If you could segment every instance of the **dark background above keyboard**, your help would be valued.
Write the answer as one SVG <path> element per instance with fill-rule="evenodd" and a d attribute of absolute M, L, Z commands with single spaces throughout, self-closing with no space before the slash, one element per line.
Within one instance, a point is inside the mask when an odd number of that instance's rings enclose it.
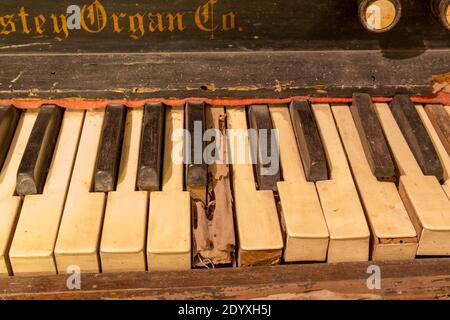
<path fill-rule="evenodd" d="M 432 14 L 429 0 L 401 0 L 403 13 L 399 23 L 394 29 L 383 34 L 374 34 L 364 29 L 357 18 L 357 0 L 217 0 L 213 7 L 209 6 L 203 7 L 209 0 L 137 0 L 133 1 L 117 0 L 59 0 L 44 0 L 37 2 L 33 0 L 21 0 L 17 1 L 2 1 L 0 16 L 15 14 L 16 31 L 6 35 L 0 33 L 0 37 L 2 53 L 9 52 L 154 52 L 218 51 L 277 50 L 373 49 L 388 50 L 394 49 L 423 50 L 427 48 L 450 48 L 450 31 L 445 30 Z M 55 33 L 51 15 L 55 14 L 60 25 L 60 15 L 65 14 L 68 6 L 76 4 L 81 8 L 86 5 L 83 13 L 86 28 L 79 30 L 68 30 L 67 38 L 63 32 Z M 133 34 L 140 39 L 131 38 L 129 17 L 138 13 L 142 14 L 145 32 L 142 38 L 140 31 Z M 148 13 L 162 13 L 165 30 L 150 32 Z M 168 30 L 167 13 L 183 13 L 183 31 L 178 31 L 175 23 L 172 33 Z M 231 12 L 235 15 L 235 27 L 227 31 L 223 31 L 222 16 Z M 42 14 L 46 19 L 43 34 L 37 34 L 34 17 Z M 24 34 L 19 11 L 22 6 L 26 11 L 30 34 Z M 123 12 L 126 16 L 119 20 L 119 27 L 124 29 L 120 32 L 115 32 L 112 16 Z M 213 32 L 200 30 L 213 26 L 218 28 Z M 198 17 L 201 23 L 196 23 L 196 11 L 200 8 Z M 102 18 L 106 16 L 106 25 L 102 29 Z M 205 19 L 204 10 L 208 10 L 208 19 Z M 85 29 L 95 31 L 101 28 L 100 32 L 89 32 Z M 93 15 L 89 16 L 91 7 Z"/>

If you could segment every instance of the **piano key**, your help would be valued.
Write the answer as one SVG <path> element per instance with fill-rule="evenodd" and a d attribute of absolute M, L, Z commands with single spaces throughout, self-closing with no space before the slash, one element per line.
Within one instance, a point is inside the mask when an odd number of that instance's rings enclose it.
<path fill-rule="evenodd" d="M 107 192 L 115 190 L 118 169 L 120 160 L 120 154 L 126 115 L 126 107 L 122 105 L 109 105 L 106 109 L 102 130 L 100 144 L 95 168 L 94 187 L 94 192 Z"/>
<path fill-rule="evenodd" d="M 12 268 L 15 275 L 22 274 L 57 274 L 53 253 L 66 197 L 79 140 L 84 117 L 84 111 L 78 110 L 65 110 L 58 139 L 55 148 L 52 164 L 49 170 L 48 177 L 42 194 L 25 196 L 9 253 Z"/>
<path fill-rule="evenodd" d="M 156 191 L 160 190 L 161 186 L 161 168 L 162 146 L 163 142 L 162 138 L 164 133 L 164 117 L 165 113 L 163 104 L 159 103 L 153 104 L 146 104 L 144 108 L 144 117 L 142 129 L 137 181 L 137 186 L 139 190 Z"/>
<path fill-rule="evenodd" d="M 19 195 L 26 195 L 42 193 L 49 166 L 52 159 L 55 146 L 58 137 L 64 110 L 54 105 L 45 105 L 41 107 L 29 139 L 17 173 L 16 193 Z"/>
<path fill-rule="evenodd" d="M 199 207 L 199 203 L 197 201 L 194 207 L 201 211 L 193 218 L 193 267 L 200 267 L 222 265 L 232 265 L 234 258 L 234 249 L 236 244 L 235 237 L 232 198 L 230 179 L 230 169 L 226 162 L 227 156 L 226 133 L 226 115 L 224 106 L 207 106 L 205 109 L 205 127 L 207 131 L 208 147 L 212 145 L 215 148 L 208 153 L 209 149 L 205 149 L 205 153 L 218 162 L 208 164 L 207 204 L 206 208 Z M 212 137 L 208 134 L 214 131 L 217 134 Z"/>
<path fill-rule="evenodd" d="M 401 15 L 402 9 L 401 4 L 399 0 L 358 0 L 358 15 L 363 26 L 368 30 L 372 32 L 380 33 L 388 31 L 395 27 L 399 20 Z"/>
<path fill-rule="evenodd" d="M 329 234 L 325 219 L 322 210 L 315 184 L 306 180 L 295 137 L 291 121 L 288 107 L 284 105 L 270 105 L 269 107 L 274 126 L 282 139 L 279 140 L 280 148 L 280 156 L 281 166 L 283 173 L 283 180 L 277 183 L 285 227 L 285 236 L 284 261 L 288 262 L 299 261 L 325 261 L 329 242 Z"/>
<path fill-rule="evenodd" d="M 426 105 L 424 108 L 434 128 L 440 139 L 440 140 L 444 147 L 446 151 L 450 154 L 450 116 L 443 105 Z"/>
<path fill-rule="evenodd" d="M 355 93 L 353 96 L 353 102 L 350 109 L 353 117 L 354 122 L 356 125 L 366 158 L 373 174 L 378 180 L 395 180 L 395 167 L 393 163 L 387 143 L 384 137 L 382 129 L 374 110 L 370 95 L 359 93 Z"/>
<path fill-rule="evenodd" d="M 79 266 L 82 272 L 99 272 L 100 268 L 98 252 L 103 216 L 106 198 L 105 193 L 92 192 L 92 185 L 97 153 L 99 147 L 103 121 L 105 114 L 105 109 L 96 109 L 86 111 L 83 127 L 72 173 L 69 188 L 54 252 L 58 273 L 65 273 L 68 267 L 72 265 Z"/>
<path fill-rule="evenodd" d="M 186 129 L 190 134 L 190 140 L 189 144 L 190 150 L 186 150 L 189 155 L 189 162 L 186 166 L 186 189 L 190 192 L 193 199 L 202 201 L 205 205 L 206 199 L 207 173 L 207 166 L 203 159 L 203 150 L 204 146 L 203 142 L 204 124 L 204 102 L 188 102 L 185 109 L 186 117 Z"/>
<path fill-rule="evenodd" d="M 446 149 L 444 144 L 448 142 L 444 137 L 445 136 L 439 134 L 440 127 L 438 126 L 438 122 L 435 122 L 436 118 L 440 119 L 439 122 L 444 119 L 450 121 L 450 116 L 447 112 L 446 107 L 439 105 L 428 105 L 424 106 L 417 104 L 416 109 L 430 137 L 437 152 L 444 169 L 444 175 L 443 182 L 441 185 L 448 198 L 450 199 L 450 155 Z M 430 110 L 435 108 L 440 111 L 436 112 L 434 110 L 430 112 Z M 441 111 L 445 113 L 446 114 L 441 114 Z M 439 110 L 441 108 L 442 106 L 442 110 Z"/>
<path fill-rule="evenodd" d="M 17 170 L 35 121 L 37 117 L 37 110 L 28 110 L 23 112 L 18 123 L 15 134 L 10 147 L 3 169 L 0 173 L 0 236 L 0 275 L 7 275 L 12 273 L 8 256 L 8 252 L 11 240 L 21 205 L 21 198 L 15 195 L 16 180 Z"/>
<path fill-rule="evenodd" d="M 417 255 L 450 255 L 450 202 L 435 176 L 425 176 L 415 158 L 393 115 L 392 110 L 387 104 L 375 104 L 375 109 L 382 125 L 386 137 L 400 173 L 399 193 L 402 199 L 419 236 L 419 244 Z M 414 110 L 417 114 L 415 107 Z"/>
<path fill-rule="evenodd" d="M 330 241 L 327 259 L 328 262 L 358 261 L 364 261 L 368 260 L 369 254 L 369 244 L 370 232 L 365 217 L 364 211 L 360 202 L 358 195 L 346 157 L 345 153 L 338 134 L 329 104 L 313 104 L 312 109 L 316 119 L 320 134 L 322 139 L 329 164 L 330 172 L 330 180 L 318 181 L 316 185 L 329 231 L 330 235 Z"/>
<path fill-rule="evenodd" d="M 184 174 L 183 155 L 184 144 L 183 139 L 184 134 L 183 130 L 184 116 L 183 108 L 179 107 L 166 108 L 166 114 L 162 188 L 162 192 L 152 192 L 150 195 L 149 216 L 147 238 L 147 262 L 149 271 L 162 270 L 185 270 L 191 268 L 191 214 L 190 193 L 183 191 L 183 178 Z"/>
<path fill-rule="evenodd" d="M 100 249 L 102 272 L 114 272 L 145 271 L 146 265 L 145 240 L 146 240 L 148 195 L 147 191 L 136 191 L 136 178 L 138 167 L 139 150 L 140 146 L 138 142 L 141 135 L 142 122 L 144 113 L 142 109 L 128 109 L 127 114 L 121 160 L 117 186 L 117 190 L 113 192 L 109 192 L 106 205 Z"/>
<path fill-rule="evenodd" d="M 274 146 L 272 146 L 272 130 L 273 128 L 269 110 L 267 105 L 251 105 L 248 110 L 249 126 L 251 129 L 255 130 L 256 136 L 256 141 L 250 141 L 250 143 L 255 142 L 256 146 L 251 147 L 256 151 L 255 168 L 256 179 L 259 190 L 271 190 L 276 191 L 277 182 L 280 181 L 280 172 L 278 167 L 274 172 L 267 172 L 274 164 L 268 161 L 274 157 L 279 157 L 278 150 L 278 146 L 275 147 L 277 154 L 273 155 L 271 153 Z M 263 147 L 261 146 L 262 138 L 266 145 Z"/>
<path fill-rule="evenodd" d="M 327 161 L 321 139 L 317 128 L 317 124 L 308 102 L 301 100 L 293 100 L 290 106 L 290 113 L 296 138 L 307 180 L 312 181 L 327 180 L 328 176 Z"/>
<path fill-rule="evenodd" d="M 359 193 L 364 208 L 368 219 L 372 235 L 372 254 L 371 259 L 375 261 L 386 260 L 414 259 L 418 247 L 417 238 L 417 234 L 400 197 L 395 184 L 387 181 L 379 181 L 372 173 L 369 160 L 365 155 L 363 142 L 366 137 L 358 133 L 356 123 L 348 105 L 337 105 L 332 105 L 332 110 L 340 136 L 346 152 Z M 361 114 L 367 114 L 365 109 L 360 109 Z M 379 123 L 375 113 L 375 118 L 370 120 Z"/>
<path fill-rule="evenodd" d="M 250 145 L 245 112 L 245 108 L 241 106 L 239 107 L 227 107 L 228 143 L 230 147 L 229 151 L 232 163 L 234 201 L 236 221 L 239 241 L 239 246 L 237 254 L 237 262 L 239 266 L 260 265 L 270 265 L 278 263 L 281 258 L 283 246 L 283 241 L 276 207 L 272 190 L 256 190 L 253 168 L 251 160 Z"/>
<path fill-rule="evenodd" d="M 8 153 L 9 148 L 11 144 L 20 116 L 20 110 L 15 108 L 16 107 L 9 105 L 11 106 L 1 106 L 0 109 L 0 170 L 2 169 L 3 165 Z"/>
<path fill-rule="evenodd" d="M 443 170 L 436 152 L 424 126 L 413 104 L 408 96 L 404 95 L 396 95 L 390 105 L 394 117 L 396 121 L 419 165 L 425 175 L 434 175 L 438 180 L 442 180 L 443 176 Z"/>

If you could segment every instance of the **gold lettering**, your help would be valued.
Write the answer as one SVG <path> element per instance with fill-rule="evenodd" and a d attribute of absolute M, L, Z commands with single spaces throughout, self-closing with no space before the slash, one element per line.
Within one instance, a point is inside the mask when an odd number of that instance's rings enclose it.
<path fill-rule="evenodd" d="M 84 5 L 81 10 L 81 25 L 84 30 L 90 33 L 97 33 L 102 31 L 106 27 L 107 23 L 107 14 L 105 9 L 99 0 L 95 0 L 92 4 L 88 6 Z M 87 13 L 86 17 L 88 21 L 85 20 L 85 15 L 87 9 Z M 90 25 L 88 27 L 87 21 Z"/>
<path fill-rule="evenodd" d="M 1 31 L 0 29 L 0 34 L 4 35 L 8 35 L 12 33 L 16 32 L 16 26 L 13 20 L 14 19 L 14 15 L 6 15 L 1 17 L 0 18 L 0 24 L 2 27 Z"/>
<path fill-rule="evenodd" d="M 177 13 L 174 15 L 169 13 L 168 15 L 167 13 L 168 25 L 168 31 L 172 32 L 176 29 L 179 31 L 183 31 L 187 28 L 183 25 L 183 17 L 185 13 Z M 176 21 L 176 28 L 175 25 L 175 19 Z"/>
<path fill-rule="evenodd" d="M 45 16 L 41 14 L 42 15 L 37 16 L 34 18 L 35 24 L 36 33 L 41 34 L 42 34 L 45 32 L 45 28 L 43 28 L 45 24 L 46 20 Z"/>
<path fill-rule="evenodd" d="M 208 2 L 203 5 L 198 7 L 195 13 L 195 17 L 194 18 L 196 26 L 202 31 L 206 32 L 210 32 L 212 33 L 219 27 L 214 25 L 214 5 L 218 2 L 215 0 L 209 0 Z"/>
<path fill-rule="evenodd" d="M 236 22 L 235 24 L 236 17 L 235 13 L 231 12 L 228 13 L 223 15 L 222 18 L 222 31 L 228 31 L 232 30 L 236 28 Z"/>
<path fill-rule="evenodd" d="M 148 17 L 150 21 L 149 23 L 149 27 L 148 27 L 150 32 L 154 32 L 156 31 L 163 32 L 165 28 L 163 22 L 163 17 L 161 13 L 158 13 L 154 14 L 150 13 L 149 12 Z M 155 20 L 156 18 L 156 22 Z"/>
<path fill-rule="evenodd" d="M 130 28 L 129 30 L 131 34 L 130 37 L 136 40 L 144 36 L 144 32 L 145 33 L 143 20 L 144 16 L 139 13 L 134 14 L 136 15 L 130 16 L 129 17 Z"/>
<path fill-rule="evenodd" d="M 55 15 L 53 14 L 49 17 L 52 19 L 53 23 L 53 32 L 59 35 L 59 34 L 63 33 L 64 34 L 64 38 L 67 38 L 68 36 L 68 31 L 67 24 L 66 15 L 62 14 L 59 16 L 61 21 L 61 26 L 59 26 L 58 19 L 59 18 Z M 62 38 L 58 37 L 55 38 L 60 41 L 62 40 Z"/>
<path fill-rule="evenodd" d="M 120 14 L 113 13 L 111 16 L 111 17 L 113 21 L 113 31 L 116 33 L 120 33 L 124 30 L 123 29 L 119 24 L 121 18 L 125 18 L 126 16 L 126 14 L 124 13 L 118 13 Z"/>
<path fill-rule="evenodd" d="M 21 18 L 22 26 L 23 33 L 28 34 L 31 32 L 30 27 L 29 29 L 28 24 L 27 17 L 29 16 L 28 12 L 27 14 L 24 7 L 21 7 L 19 11 L 19 17 Z"/>

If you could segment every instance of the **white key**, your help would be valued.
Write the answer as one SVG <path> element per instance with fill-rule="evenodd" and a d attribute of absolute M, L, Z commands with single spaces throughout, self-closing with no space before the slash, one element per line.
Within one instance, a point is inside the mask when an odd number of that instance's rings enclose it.
<path fill-rule="evenodd" d="M 400 177 L 399 192 L 419 236 L 419 245 L 417 255 L 450 255 L 450 203 L 444 191 L 435 176 L 424 176 L 417 162 L 392 114 L 388 105 L 383 103 L 377 103 L 375 108 L 392 151 L 401 175 Z"/>
<path fill-rule="evenodd" d="M 84 117 L 84 111 L 66 110 L 64 116 L 52 163 L 50 167 L 45 186 L 42 194 L 31 195 L 25 196 L 19 219 L 9 253 L 14 275 L 36 273 L 55 274 L 57 273 L 53 252 L 57 236 L 73 165 L 77 149 Z"/>
<path fill-rule="evenodd" d="M 353 181 L 352 175 L 335 124 L 329 104 L 313 104 L 312 107 L 318 126 L 327 156 L 330 173 L 330 180 L 318 181 L 316 184 L 323 210 L 330 234 L 330 242 L 328 252 L 328 262 L 359 261 L 363 261 L 368 260 L 369 254 L 369 242 L 370 234 L 363 209 L 359 199 L 357 191 Z"/>
<path fill-rule="evenodd" d="M 184 167 L 182 159 L 183 149 L 183 132 L 181 131 L 184 127 L 184 109 L 181 107 L 166 108 L 166 119 L 164 149 L 162 192 L 153 192 L 150 194 L 149 217 L 147 245 L 147 253 L 148 267 L 149 271 L 158 270 L 181 270 L 190 269 L 191 265 L 191 211 L 190 196 L 189 192 L 183 191 L 183 183 Z M 177 157 L 178 162 L 174 161 L 172 154 Z M 171 137 L 174 132 L 179 135 Z"/>
<path fill-rule="evenodd" d="M 17 172 L 29 137 L 38 114 L 38 110 L 27 110 L 22 114 L 16 129 L 15 135 L 10 147 L 9 152 L 0 175 L 0 275 L 7 275 L 12 273 L 7 251 L 9 247 L 12 235 L 21 206 L 21 197 L 15 196 L 16 178 Z"/>
<path fill-rule="evenodd" d="M 332 110 L 353 174 L 360 196 L 362 202 L 365 209 L 373 237 L 372 248 L 372 260 L 391 260 L 414 259 L 418 247 L 417 238 L 417 234 L 405 208 L 394 183 L 385 181 L 378 181 L 373 174 L 364 152 L 363 146 L 358 132 L 348 105 L 333 105 Z"/>
<path fill-rule="evenodd" d="M 146 238 L 148 203 L 148 193 L 144 191 L 136 191 L 136 180 L 138 164 L 140 140 L 143 117 L 143 109 L 128 109 L 122 151 L 121 164 L 118 178 L 117 189 L 115 192 L 109 192 L 106 206 L 100 250 L 102 266 L 102 272 L 121 271 L 145 271 L 146 265 L 145 242 Z"/>
<path fill-rule="evenodd" d="M 233 136 L 228 136 L 230 148 L 229 153 L 232 158 L 232 164 L 234 195 L 234 201 L 239 242 L 238 257 L 238 262 L 239 266 L 246 265 L 271 264 L 279 263 L 282 254 L 283 242 L 278 215 L 274 199 L 273 192 L 268 190 L 256 190 L 252 163 L 248 161 L 244 163 L 238 164 L 238 160 L 249 160 L 250 149 L 247 128 L 246 116 L 244 107 L 226 107 L 227 115 L 228 129 L 242 132 L 240 144 Z M 239 154 L 246 156 L 240 159 Z"/>
<path fill-rule="evenodd" d="M 286 234 L 284 256 L 285 261 L 325 261 L 329 242 L 329 233 L 314 182 L 307 182 L 305 176 L 297 145 L 288 108 L 284 105 L 270 105 L 269 108 L 274 126 L 278 130 L 280 154 L 280 159 L 283 175 L 283 181 L 278 182 L 277 186 L 280 198 Z"/>
<path fill-rule="evenodd" d="M 73 265 L 79 267 L 82 272 L 99 272 L 100 270 L 98 251 L 105 201 L 105 194 L 91 192 L 92 186 L 93 175 L 100 138 L 104 114 L 104 109 L 88 110 L 85 117 L 79 146 L 70 183 L 69 189 L 56 244 L 55 251 L 55 256 L 57 267 L 59 273 L 65 273 L 68 267 Z"/>

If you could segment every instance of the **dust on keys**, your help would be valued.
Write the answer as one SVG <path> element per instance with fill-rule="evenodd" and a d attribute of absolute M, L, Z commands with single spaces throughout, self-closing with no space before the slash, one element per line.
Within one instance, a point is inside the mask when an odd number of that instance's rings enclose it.
<path fill-rule="evenodd" d="M 412 259 L 418 256 L 450 256 L 450 106 L 434 105 L 414 105 L 407 96 L 395 97 L 391 105 L 374 103 L 368 95 L 355 92 L 353 104 L 312 104 L 297 99 L 288 105 L 213 106 L 189 101 L 184 107 L 171 107 L 156 103 L 130 109 L 120 104 L 92 110 L 66 110 L 49 104 L 37 110 L 19 110 L 12 106 L 0 106 L 0 275 L 18 275 L 65 273 L 68 267 L 77 266 L 83 272 L 182 270 L 193 268 L 267 265 L 285 263 Z"/>

